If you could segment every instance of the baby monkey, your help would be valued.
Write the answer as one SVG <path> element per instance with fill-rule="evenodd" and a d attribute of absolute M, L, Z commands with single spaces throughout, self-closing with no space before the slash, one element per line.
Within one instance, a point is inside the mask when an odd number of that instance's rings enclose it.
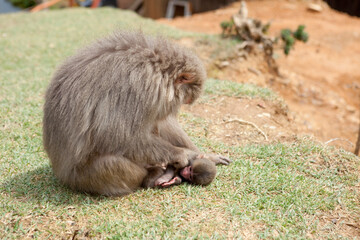
<path fill-rule="evenodd" d="M 204 186 L 208 185 L 212 182 L 216 175 L 216 166 L 214 162 L 209 159 L 200 156 L 192 161 L 190 161 L 189 165 L 177 171 L 172 165 L 168 165 L 166 169 L 159 167 L 152 167 L 148 168 L 148 174 L 145 178 L 143 182 L 142 186 L 146 188 L 161 187 L 168 187 L 174 185 L 180 185 L 184 180 L 192 184 L 200 185 Z"/>

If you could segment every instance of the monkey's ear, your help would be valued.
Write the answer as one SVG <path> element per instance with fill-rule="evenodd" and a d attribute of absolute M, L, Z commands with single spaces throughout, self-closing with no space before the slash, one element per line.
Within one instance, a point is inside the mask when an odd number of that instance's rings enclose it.
<path fill-rule="evenodd" d="M 176 78 L 175 83 L 178 84 L 188 84 L 193 82 L 194 80 L 192 74 L 188 73 L 183 73 L 181 74 Z"/>

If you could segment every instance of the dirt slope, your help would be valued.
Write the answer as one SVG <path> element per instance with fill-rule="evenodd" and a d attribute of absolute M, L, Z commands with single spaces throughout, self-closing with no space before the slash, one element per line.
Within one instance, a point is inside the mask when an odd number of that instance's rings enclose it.
<path fill-rule="evenodd" d="M 288 104 L 298 133 L 312 134 L 322 141 L 331 141 L 330 145 L 336 145 L 353 152 L 360 121 L 360 18 L 352 17 L 329 8 L 323 3 L 323 11 L 319 13 L 307 10 L 308 1 L 264 0 L 247 1 L 250 17 L 259 19 L 265 22 L 272 21 L 269 35 L 276 35 L 284 28 L 294 29 L 300 24 L 305 24 L 310 37 L 307 44 L 297 43 L 288 57 L 284 56 L 279 48 L 277 51 L 278 59 L 277 59 L 282 77 L 273 77 L 258 56 L 250 56 L 244 61 L 232 61 L 230 66 L 221 69 L 221 73 L 214 74 L 218 77 L 239 82 L 251 82 L 269 87 L 276 91 Z M 227 7 L 210 12 L 194 15 L 188 18 L 177 17 L 173 20 L 161 19 L 157 21 L 186 30 L 217 34 L 221 33 L 219 22 L 230 19 L 231 15 L 237 12 L 240 6 L 238 2 Z"/>

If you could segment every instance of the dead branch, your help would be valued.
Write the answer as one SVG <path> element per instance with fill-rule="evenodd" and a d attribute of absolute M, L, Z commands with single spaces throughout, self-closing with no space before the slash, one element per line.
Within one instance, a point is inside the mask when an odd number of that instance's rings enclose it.
<path fill-rule="evenodd" d="M 225 124 L 232 123 L 232 122 L 236 122 L 242 124 L 244 124 L 252 126 L 258 130 L 264 137 L 267 142 L 268 140 L 268 136 L 255 124 L 251 122 L 241 119 L 228 119 L 230 120 L 225 120 Z"/>
<path fill-rule="evenodd" d="M 352 148 L 354 146 L 353 143 L 352 144 L 349 140 L 340 138 L 334 138 L 332 139 L 331 139 L 325 142 L 325 145 L 327 145 L 332 142 L 337 141 L 343 141 L 349 143 Z"/>

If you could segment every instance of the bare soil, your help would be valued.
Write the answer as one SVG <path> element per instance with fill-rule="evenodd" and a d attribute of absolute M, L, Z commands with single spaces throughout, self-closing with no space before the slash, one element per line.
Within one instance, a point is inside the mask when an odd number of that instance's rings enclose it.
<path fill-rule="evenodd" d="M 224 142 L 231 146 L 238 146 L 250 143 L 258 143 L 278 141 L 292 141 L 296 137 L 291 123 L 286 113 L 281 109 L 279 104 L 272 102 L 259 99 L 242 99 L 222 96 L 210 102 L 202 102 L 188 106 L 184 106 L 182 110 L 193 114 L 206 120 L 206 126 L 203 126 L 204 131 L 203 135 L 213 140 Z"/>
<path fill-rule="evenodd" d="M 276 76 L 271 72 L 260 53 L 229 60 L 229 64 L 220 67 L 218 62 L 222 57 L 215 59 L 209 56 L 209 51 L 202 51 L 205 47 L 197 49 L 207 65 L 209 76 L 238 82 L 253 83 L 271 88 L 281 96 L 289 107 L 289 113 L 275 114 L 277 106 L 266 103 L 264 108 L 259 107 L 256 101 L 236 99 L 224 99 L 220 105 L 206 106 L 207 113 L 201 104 L 193 106 L 188 109 L 208 118 L 212 116 L 221 128 L 213 129 L 215 136 L 223 136 L 230 139 L 251 139 L 256 142 L 261 140 L 264 134 L 259 134 L 252 139 L 251 131 L 258 131 L 251 125 L 241 124 L 243 130 L 233 131 L 240 123 L 233 122 L 220 124 L 221 117 L 227 114 L 231 118 L 240 118 L 254 123 L 274 140 L 298 134 L 312 135 L 319 140 L 329 144 L 338 146 L 350 151 L 354 151 L 358 129 L 360 125 L 360 19 L 331 9 L 326 4 L 321 3 L 323 10 L 319 12 L 308 11 L 307 6 L 310 1 L 270 0 L 255 0 L 247 2 L 249 17 L 259 19 L 263 22 L 272 21 L 269 33 L 270 37 L 278 35 L 283 28 L 296 29 L 298 25 L 304 24 L 310 37 L 306 44 L 297 42 L 287 58 L 279 47 L 276 52 L 281 77 Z M 159 19 L 158 22 L 176 27 L 185 30 L 215 34 L 221 34 L 220 22 L 228 19 L 239 10 L 241 3 L 237 2 L 219 10 L 194 15 L 188 18 L 178 17 L 172 20 Z M 184 39 L 182 44 L 193 45 L 197 43 L 189 43 L 190 39 Z"/>

